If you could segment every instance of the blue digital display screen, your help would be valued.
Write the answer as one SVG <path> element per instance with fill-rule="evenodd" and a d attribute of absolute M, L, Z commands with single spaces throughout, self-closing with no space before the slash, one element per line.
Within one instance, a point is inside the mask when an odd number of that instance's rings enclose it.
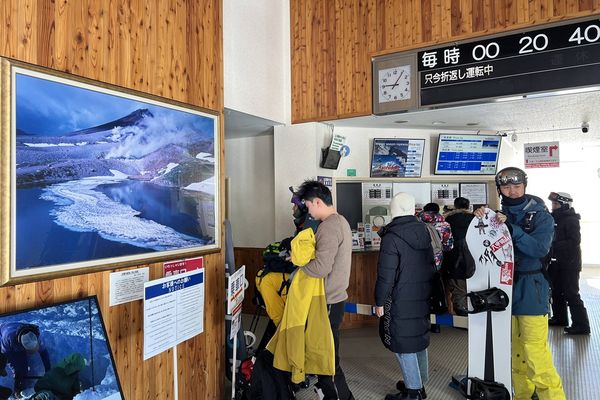
<path fill-rule="evenodd" d="M 494 175 L 496 172 L 500 149 L 501 137 L 497 136 L 463 135 L 461 134 L 439 134 L 438 149 L 435 170 L 435 174 L 448 175 Z"/>

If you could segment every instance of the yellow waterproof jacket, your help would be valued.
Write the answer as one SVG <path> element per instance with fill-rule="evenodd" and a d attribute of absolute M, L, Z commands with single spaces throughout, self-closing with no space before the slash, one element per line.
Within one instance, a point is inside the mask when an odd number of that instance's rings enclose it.
<path fill-rule="evenodd" d="M 316 240 L 314 232 L 311 228 L 307 228 L 298 233 L 291 242 L 291 260 L 294 265 L 299 266 L 304 266 L 310 262 L 311 260 L 315 258 L 316 250 Z"/>
<path fill-rule="evenodd" d="M 330 375 L 335 375 L 335 357 L 333 337 L 328 316 L 323 278 L 314 278 L 306 275 L 300 267 L 294 275 L 288 294 L 282 319 L 274 336 L 266 347 L 274 356 L 273 367 L 292 373 L 292 382 L 297 383 L 304 381 L 305 374 Z"/>
<path fill-rule="evenodd" d="M 270 319 L 278 326 L 283 316 L 284 309 L 287 295 L 287 287 L 282 287 L 283 283 L 288 280 L 290 274 L 279 272 L 272 272 L 262 275 L 263 270 L 260 270 L 255 280 L 257 289 L 259 290 L 265 304 L 266 311 Z"/>

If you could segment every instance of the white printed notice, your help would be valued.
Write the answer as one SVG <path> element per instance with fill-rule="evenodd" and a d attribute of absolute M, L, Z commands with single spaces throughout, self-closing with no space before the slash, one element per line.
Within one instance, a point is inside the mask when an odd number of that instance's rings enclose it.
<path fill-rule="evenodd" d="M 180 343 L 203 332 L 204 302 L 204 269 L 198 269 L 186 273 L 147 282 L 144 286 L 144 361 L 175 346 Z"/>
<path fill-rule="evenodd" d="M 109 305 L 112 306 L 142 299 L 144 296 L 144 283 L 149 280 L 149 267 L 111 273 L 109 277 L 110 284 L 109 289 L 110 294 Z"/>
<path fill-rule="evenodd" d="M 487 183 L 460 183 L 460 196 L 465 198 L 470 201 L 471 205 L 476 204 L 480 205 L 487 204 Z"/>

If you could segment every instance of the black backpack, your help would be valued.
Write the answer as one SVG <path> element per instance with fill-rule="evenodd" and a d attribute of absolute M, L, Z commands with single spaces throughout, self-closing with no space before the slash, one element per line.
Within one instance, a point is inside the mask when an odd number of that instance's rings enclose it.
<path fill-rule="evenodd" d="M 469 279 L 474 275 L 476 267 L 475 261 L 467 245 L 465 238 L 454 240 L 454 246 L 447 256 L 447 262 L 445 264 L 447 274 L 450 278 L 461 279 Z"/>
<path fill-rule="evenodd" d="M 263 252 L 263 259 L 264 267 L 256 274 L 257 278 L 261 278 L 270 273 L 282 273 L 282 282 L 281 286 L 277 292 L 280 296 L 288 291 L 291 284 L 291 279 L 286 279 L 285 274 L 291 274 L 296 268 L 292 262 L 285 259 L 289 256 L 291 238 L 282 240 L 281 242 L 275 242 L 268 245 Z M 264 301 L 259 291 L 255 288 L 253 303 L 259 305 L 264 305 Z"/>
<path fill-rule="evenodd" d="M 266 350 L 263 350 L 257 354 L 252 374 L 248 399 L 255 400 L 285 400 L 294 399 L 295 395 L 291 386 L 291 376 L 289 372 L 281 371 L 273 367 L 273 354 Z"/>

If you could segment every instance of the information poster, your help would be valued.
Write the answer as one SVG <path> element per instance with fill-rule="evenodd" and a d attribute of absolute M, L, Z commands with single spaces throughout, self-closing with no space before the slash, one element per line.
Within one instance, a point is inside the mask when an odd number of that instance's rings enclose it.
<path fill-rule="evenodd" d="M 149 267 L 111 273 L 109 277 L 110 285 L 110 294 L 109 305 L 113 306 L 137 300 L 143 299 L 144 295 L 144 285 L 149 279 Z"/>
<path fill-rule="evenodd" d="M 560 166 L 559 141 L 553 142 L 529 143 L 524 145 L 524 158 L 525 156 L 524 164 L 525 168 L 555 168 Z"/>
<path fill-rule="evenodd" d="M 175 346 L 180 343 L 203 332 L 204 302 L 204 269 L 199 269 L 185 273 L 144 283 L 144 361 Z"/>
<path fill-rule="evenodd" d="M 233 310 L 240 304 L 241 304 L 244 298 L 244 292 L 246 284 L 245 275 L 245 265 L 239 268 L 235 273 L 229 276 L 228 284 L 227 297 L 227 313 L 232 314 Z"/>
<path fill-rule="evenodd" d="M 331 151 L 340 151 L 346 140 L 346 137 L 342 135 L 338 134 L 334 134 L 330 147 Z"/>
<path fill-rule="evenodd" d="M 421 173 L 425 143 L 425 139 L 399 139 L 392 138 L 388 139 L 373 139 L 373 145 L 370 177 L 420 177 Z"/>
<path fill-rule="evenodd" d="M 233 275 L 229 276 L 227 294 L 228 292 L 228 301 L 227 305 L 228 313 L 231 314 L 231 322 L 230 339 L 233 339 L 239 330 L 241 326 L 242 303 L 244 298 L 245 290 L 245 266 L 241 266 Z"/>
<path fill-rule="evenodd" d="M 317 181 L 324 184 L 326 186 L 330 189 L 332 189 L 333 184 L 332 177 L 328 176 L 317 176 Z"/>

